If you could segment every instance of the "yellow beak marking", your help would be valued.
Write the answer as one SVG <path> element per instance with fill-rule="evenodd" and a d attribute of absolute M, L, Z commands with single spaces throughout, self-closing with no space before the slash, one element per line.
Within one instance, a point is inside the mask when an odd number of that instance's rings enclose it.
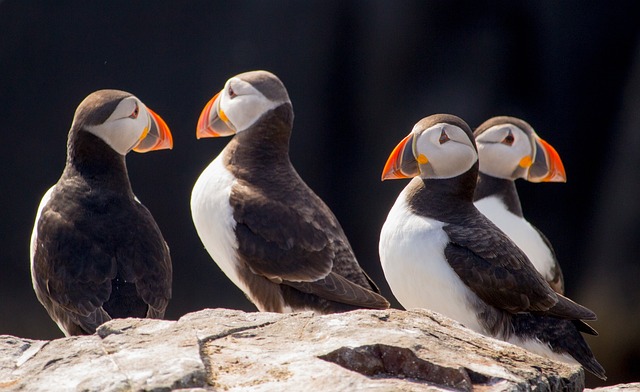
<path fill-rule="evenodd" d="M 531 166 L 533 162 L 530 156 L 525 156 L 520 160 L 519 165 L 524 168 L 527 168 Z"/>
<path fill-rule="evenodd" d="M 224 121 L 224 122 L 228 124 L 229 120 L 227 116 L 223 110 L 219 110 L 219 115 L 220 119 Z"/>

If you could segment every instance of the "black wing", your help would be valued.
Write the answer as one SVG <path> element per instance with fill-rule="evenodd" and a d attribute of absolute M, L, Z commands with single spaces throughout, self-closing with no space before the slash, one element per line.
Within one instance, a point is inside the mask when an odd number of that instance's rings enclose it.
<path fill-rule="evenodd" d="M 369 280 L 360 267 L 342 229 L 334 215 L 320 199 L 303 185 L 294 190 L 297 197 L 289 198 L 292 202 L 286 203 L 240 183 L 232 189 L 230 200 L 236 222 L 236 235 L 238 239 L 238 252 L 240 256 L 255 273 L 276 282 L 289 285 L 301 291 L 314 294 L 324 298 L 357 306 L 386 308 L 390 305 L 383 297 L 376 293 L 377 287 L 370 285 Z"/>
<path fill-rule="evenodd" d="M 468 224 L 464 226 L 452 224 L 445 225 L 444 229 L 451 241 L 445 249 L 445 254 L 452 267 L 465 284 L 483 300 L 493 306 L 513 313 L 524 312 L 537 312 L 564 318 L 579 319 L 595 319 L 595 314 L 588 309 L 554 292 L 541 275 L 537 272 L 524 253 L 503 233 L 487 219 L 481 225 Z M 479 220 L 485 216 L 479 216 Z"/>
<path fill-rule="evenodd" d="M 172 265 L 169 248 L 165 241 L 157 224 L 149 211 L 141 203 L 135 203 L 136 214 L 130 214 L 130 234 L 121 239 L 117 252 L 118 267 L 119 273 L 127 282 L 135 285 L 136 293 L 148 307 L 146 314 L 138 317 L 162 318 L 171 296 L 172 278 Z"/>
<path fill-rule="evenodd" d="M 39 298 L 54 320 L 63 325 L 69 335 L 81 330 L 85 333 L 93 333 L 98 326 L 112 318 L 119 317 L 162 317 L 171 294 L 171 263 L 168 250 L 152 217 L 143 206 L 118 201 L 99 203 L 105 207 L 95 213 L 87 214 L 81 202 L 62 191 L 53 193 L 50 201 L 43 209 L 38 222 L 33 259 L 34 287 Z M 123 226 L 122 222 L 134 222 Z"/>
<path fill-rule="evenodd" d="M 111 280 L 115 278 L 117 270 L 116 258 L 106 252 L 88 236 L 84 232 L 77 230 L 73 222 L 68 220 L 61 212 L 45 206 L 37 223 L 37 235 L 33 257 L 33 272 L 34 288 L 38 297 L 54 320 L 65 326 L 68 334 L 73 328 L 69 325 L 74 325 L 87 333 L 92 333 L 101 323 L 111 318 L 102 308 L 102 304 L 108 300 L 111 294 Z"/>

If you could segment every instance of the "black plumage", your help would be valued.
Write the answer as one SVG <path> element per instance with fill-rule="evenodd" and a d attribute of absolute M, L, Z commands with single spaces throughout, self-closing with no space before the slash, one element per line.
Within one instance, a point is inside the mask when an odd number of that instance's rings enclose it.
<path fill-rule="evenodd" d="M 458 316 L 477 327 L 478 332 L 527 346 L 539 346 L 536 350 L 570 356 L 598 377 L 605 378 L 604 370 L 594 357 L 581 332 L 596 334 L 583 320 L 593 320 L 597 317 L 592 311 L 554 291 L 531 263 L 524 252 L 503 232 L 476 208 L 473 202 L 479 166 L 474 138 L 470 128 L 456 116 L 436 115 L 422 119 L 392 153 L 383 172 L 383 179 L 415 177 L 405 189 L 390 212 L 381 234 L 380 252 L 384 270 L 391 287 L 401 303 L 424 307 L 434 306 L 444 313 Z M 451 287 L 451 303 L 435 303 L 432 298 L 440 298 L 427 283 L 420 285 L 420 280 L 436 279 L 431 276 L 450 280 L 443 284 Z M 415 249 L 428 249 L 432 252 L 415 260 Z M 396 271 L 415 271 L 415 276 L 405 276 Z M 402 239 L 403 234 L 417 241 L 412 244 Z M 455 274 L 447 274 L 451 269 Z"/>
<path fill-rule="evenodd" d="M 52 318 L 67 335 L 90 334 L 102 323 L 113 318 L 136 317 L 162 318 L 171 296 L 172 266 L 168 247 L 152 215 L 134 196 L 128 176 L 124 156 L 115 151 L 101 138 L 87 131 L 87 127 L 100 126 L 113 112 L 115 107 L 131 94 L 112 90 L 102 90 L 89 97 L 78 109 L 68 138 L 67 161 L 61 177 L 44 198 L 34 228 L 32 251 L 32 277 L 35 293 Z"/>
<path fill-rule="evenodd" d="M 263 117 L 256 127 L 235 136 L 226 149 L 229 170 L 239 181 L 232 189 L 230 202 L 237 225 L 235 233 L 238 239 L 238 253 L 241 260 L 249 267 L 248 271 L 279 283 L 284 302 L 296 308 L 307 308 L 316 307 L 324 312 L 354 309 L 360 307 L 387 307 L 386 301 L 370 292 L 380 293 L 378 288 L 357 264 L 355 256 L 337 219 L 327 206 L 302 180 L 289 161 L 288 146 L 291 124 L 288 120 L 292 113 L 291 105 L 285 104 Z"/>
<path fill-rule="evenodd" d="M 233 235 L 238 245 L 232 254 L 222 254 L 213 257 L 216 262 L 231 264 L 239 277 L 239 284 L 260 310 L 278 312 L 289 310 L 313 310 L 320 313 L 330 313 L 362 308 L 387 308 L 389 304 L 376 286 L 359 265 L 343 230 L 335 216 L 327 206 L 307 185 L 292 166 L 289 156 L 289 144 L 293 123 L 293 109 L 283 84 L 272 74 L 262 71 L 240 74 L 236 78 L 250 84 L 264 102 L 281 102 L 260 115 L 258 119 L 246 128 L 238 131 L 217 159 L 222 159 L 223 167 L 233 178 L 228 199 L 234 224 Z M 219 210 L 209 212 L 210 216 L 202 217 L 202 200 L 208 197 L 205 193 L 223 192 L 217 189 L 199 190 L 197 183 L 192 198 L 192 210 L 196 227 L 210 253 L 215 251 L 207 240 L 209 233 L 200 221 L 216 219 L 224 220 Z M 216 175 L 204 172 L 199 182 Z M 243 96 L 235 89 L 229 100 Z M 221 116 L 214 112 L 212 122 L 220 122 Z M 216 100 L 212 110 L 222 110 Z M 234 126 L 232 118 L 227 125 Z M 226 236 L 218 232 L 215 237 Z M 242 108 L 247 111 L 254 110 L 247 107 Z"/>

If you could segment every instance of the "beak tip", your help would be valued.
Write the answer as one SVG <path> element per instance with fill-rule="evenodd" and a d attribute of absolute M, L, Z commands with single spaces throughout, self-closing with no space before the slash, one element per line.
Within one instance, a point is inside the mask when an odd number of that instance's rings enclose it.
<path fill-rule="evenodd" d="M 381 177 L 381 182 L 395 178 L 397 177 L 394 174 L 395 171 L 393 170 L 387 170 L 385 169 L 382 174 Z"/>
<path fill-rule="evenodd" d="M 152 110 L 147 107 L 148 114 L 152 123 L 151 129 L 138 143 L 132 150 L 141 153 L 145 153 L 151 151 L 166 149 L 173 149 L 173 136 L 168 126 L 162 117 L 161 117 Z"/>

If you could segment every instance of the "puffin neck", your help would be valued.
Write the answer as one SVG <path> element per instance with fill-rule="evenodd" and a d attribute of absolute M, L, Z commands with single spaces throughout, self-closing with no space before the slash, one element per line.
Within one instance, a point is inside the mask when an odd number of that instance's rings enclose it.
<path fill-rule="evenodd" d="M 491 196 L 495 196 L 504 202 L 510 212 L 522 218 L 523 214 L 515 183 L 513 180 L 497 178 L 480 172 L 479 175 L 474 197 L 475 201 Z"/>
<path fill-rule="evenodd" d="M 125 157 L 121 155 L 108 146 L 105 142 L 98 137 L 86 131 L 77 131 L 69 139 L 67 146 L 67 159 L 65 169 L 63 175 L 79 175 L 89 181 L 94 180 L 99 181 L 106 186 L 115 188 L 121 191 L 127 189 L 131 192 L 131 187 L 125 161 Z"/>
<path fill-rule="evenodd" d="M 243 167 L 289 164 L 289 144 L 292 128 L 293 116 L 291 105 L 287 103 L 280 106 L 268 112 L 249 128 L 235 135 L 226 148 L 228 158 L 230 163 L 241 162 Z"/>
<path fill-rule="evenodd" d="M 419 215 L 437 219 L 444 222 L 453 222 L 457 216 L 463 217 L 469 208 L 473 209 L 473 197 L 477 173 L 477 162 L 474 167 L 461 175 L 452 178 L 444 179 L 425 179 L 418 177 L 413 179 L 408 186 L 407 193 L 408 204 L 413 211 Z"/>

